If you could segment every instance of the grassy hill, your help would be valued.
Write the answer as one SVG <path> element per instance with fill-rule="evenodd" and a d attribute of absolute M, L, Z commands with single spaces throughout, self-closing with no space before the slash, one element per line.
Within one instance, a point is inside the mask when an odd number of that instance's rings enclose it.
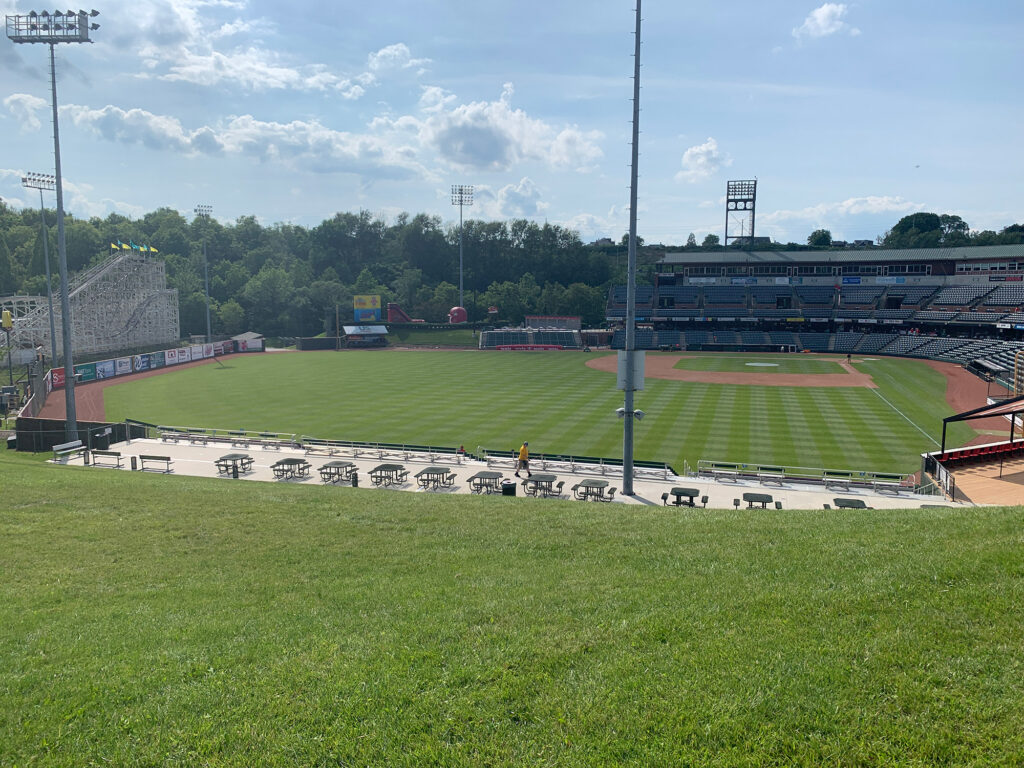
<path fill-rule="evenodd" d="M 366 489 L 297 487 L 54 466 L 0 450 L 0 764 L 5 765 L 665 765 L 1012 765 L 1024 754 L 1024 536 L 1024 509 L 835 512 L 687 510 L 500 497 L 437 496 Z"/>

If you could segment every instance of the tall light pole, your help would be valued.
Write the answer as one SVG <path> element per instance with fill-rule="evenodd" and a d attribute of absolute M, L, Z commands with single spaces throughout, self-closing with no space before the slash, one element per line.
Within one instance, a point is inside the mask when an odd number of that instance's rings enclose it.
<path fill-rule="evenodd" d="M 623 412 L 624 422 L 623 495 L 633 495 L 634 435 L 634 420 L 642 417 L 642 413 L 634 410 L 635 373 L 634 369 L 636 356 L 635 347 L 636 251 L 638 160 L 640 76 L 641 19 L 641 0 L 636 0 L 632 131 L 632 143 L 629 234 L 627 277 L 627 293 L 624 386 L 624 403 Z"/>
<path fill-rule="evenodd" d="M 452 185 L 451 190 L 451 201 L 453 205 L 458 205 L 460 213 L 459 226 L 459 306 L 464 308 L 463 293 L 463 206 L 472 206 L 474 187 L 473 185 Z"/>
<path fill-rule="evenodd" d="M 59 259 L 65 384 L 66 426 L 66 438 L 70 441 L 78 439 L 74 386 L 75 381 L 72 346 L 71 322 L 64 223 L 64 216 L 54 48 L 57 43 L 79 43 L 92 42 L 88 33 L 99 28 L 98 24 L 90 23 L 90 18 L 99 15 L 97 10 L 62 13 L 57 11 L 52 14 L 46 10 L 39 12 L 31 11 L 26 15 L 6 15 L 6 34 L 13 43 L 41 43 L 49 45 L 51 82 L 51 97 L 53 128 Z"/>
<path fill-rule="evenodd" d="M 194 211 L 197 218 L 202 218 L 204 222 L 203 233 L 204 282 L 205 297 L 206 303 L 206 335 L 205 339 L 206 343 L 210 343 L 211 339 L 210 304 L 208 274 L 207 245 L 207 224 L 212 213 L 212 206 L 200 204 L 195 206 Z"/>
<path fill-rule="evenodd" d="M 55 189 L 55 177 L 47 174 L 29 172 L 22 180 L 23 187 L 39 189 L 41 218 L 41 236 L 43 244 L 48 300 L 51 349 L 51 367 L 56 367 L 57 363 L 55 319 L 53 304 L 53 295 L 51 283 L 51 274 L 48 250 L 48 232 L 45 220 L 45 209 L 43 199 L 43 191 Z"/>

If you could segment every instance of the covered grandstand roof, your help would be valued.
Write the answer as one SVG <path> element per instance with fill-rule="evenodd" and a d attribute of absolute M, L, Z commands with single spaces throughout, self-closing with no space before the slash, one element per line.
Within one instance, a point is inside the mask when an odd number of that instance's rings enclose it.
<path fill-rule="evenodd" d="M 705 264 L 711 262 L 726 264 L 771 263 L 836 263 L 863 262 L 953 261 L 1005 259 L 1024 259 L 1024 244 L 1008 245 L 923 249 L 871 249 L 800 251 L 748 251 L 734 249 L 668 252 L 658 264 L 667 267 L 678 265 Z"/>

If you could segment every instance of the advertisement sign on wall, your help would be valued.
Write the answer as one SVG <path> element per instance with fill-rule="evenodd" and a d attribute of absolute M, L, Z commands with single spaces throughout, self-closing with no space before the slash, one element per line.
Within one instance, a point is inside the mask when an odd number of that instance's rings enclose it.
<path fill-rule="evenodd" d="M 165 364 L 169 366 L 174 365 L 178 363 L 178 349 L 169 349 L 164 351 L 165 357 Z"/>
<path fill-rule="evenodd" d="M 130 374 L 132 371 L 132 362 L 130 357 L 125 357 L 123 358 L 118 358 L 115 362 L 116 374 L 121 375 Z"/>
<path fill-rule="evenodd" d="M 204 358 L 204 345 L 193 345 L 191 348 L 191 360 L 200 360 Z"/>
<path fill-rule="evenodd" d="M 151 368 L 157 368 L 165 366 L 165 354 L 162 350 L 158 352 L 150 353 L 149 358 Z"/>
<path fill-rule="evenodd" d="M 116 374 L 116 366 L 114 360 L 104 360 L 96 363 L 96 378 L 99 379 L 113 378 Z"/>
<path fill-rule="evenodd" d="M 191 353 L 190 348 L 186 348 L 177 349 L 178 355 L 178 363 L 188 362 L 191 361 Z"/>
<path fill-rule="evenodd" d="M 377 321 L 379 322 L 381 318 L 381 303 L 379 295 L 357 295 L 353 296 L 354 315 L 356 322 Z"/>
<path fill-rule="evenodd" d="M 857 285 L 861 284 L 861 277 L 842 277 L 842 285 Z"/>
<path fill-rule="evenodd" d="M 74 368 L 76 379 L 80 382 L 86 382 L 95 380 L 97 378 L 96 371 L 96 363 L 88 363 L 86 364 L 76 365 Z"/>
<path fill-rule="evenodd" d="M 53 378 L 52 384 L 54 388 L 64 387 L 65 381 L 65 376 L 64 367 L 51 369 Z"/>
<path fill-rule="evenodd" d="M 149 355 L 136 355 L 133 359 L 133 364 L 135 371 L 143 371 L 149 369 Z"/>

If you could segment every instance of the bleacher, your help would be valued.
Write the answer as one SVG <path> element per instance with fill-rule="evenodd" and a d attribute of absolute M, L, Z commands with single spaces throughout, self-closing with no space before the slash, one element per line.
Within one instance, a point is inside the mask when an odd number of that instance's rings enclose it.
<path fill-rule="evenodd" d="M 750 295 L 756 308 L 757 305 L 762 305 L 768 307 L 776 307 L 780 299 L 790 298 L 794 295 L 791 286 L 750 286 Z"/>
<path fill-rule="evenodd" d="M 833 306 L 835 297 L 835 289 L 830 286 L 805 286 L 802 285 L 793 287 L 794 293 L 804 307 L 808 306 L 829 307 Z"/>
<path fill-rule="evenodd" d="M 948 322 L 955 318 L 958 313 L 949 311 L 920 310 L 914 313 L 912 319 L 920 321 L 929 321 Z"/>
<path fill-rule="evenodd" d="M 849 306 L 858 307 L 873 307 L 884 292 L 885 286 L 843 286 L 839 292 L 839 301 L 840 307 L 845 307 Z"/>
<path fill-rule="evenodd" d="M 1016 283 L 1018 284 L 1004 284 L 999 286 L 982 302 L 982 306 L 1009 306 L 1018 307 L 1024 305 L 1024 284 Z"/>
<path fill-rule="evenodd" d="M 884 334 L 863 334 L 862 338 L 855 349 L 856 352 L 869 354 L 878 352 L 889 343 L 896 338 L 895 334 Z"/>
<path fill-rule="evenodd" d="M 967 343 L 965 339 L 941 337 L 933 337 L 928 339 L 927 343 L 923 344 L 912 350 L 912 356 L 934 359 L 948 358 L 951 352 Z"/>
<path fill-rule="evenodd" d="M 690 307 L 695 308 L 698 304 L 701 292 L 701 288 L 697 286 L 664 285 L 658 287 L 658 299 L 657 303 L 659 307 L 667 308 L 682 307 Z"/>
<path fill-rule="evenodd" d="M 850 353 L 854 351 L 858 343 L 863 338 L 864 334 L 853 332 L 840 332 L 835 334 L 836 338 L 833 351 L 845 353 Z"/>
<path fill-rule="evenodd" d="M 888 354 L 903 356 L 907 356 L 915 349 L 928 343 L 931 339 L 930 337 L 923 337 L 911 335 L 901 335 L 894 338 L 892 342 L 888 345 L 879 350 Z"/>
<path fill-rule="evenodd" d="M 797 334 L 799 340 L 798 345 L 800 348 L 815 351 L 828 351 L 832 334 L 816 332 L 801 332 Z"/>
<path fill-rule="evenodd" d="M 988 312 L 968 311 L 960 313 L 953 319 L 958 322 L 983 323 L 994 323 L 1002 320 L 1005 315 L 1000 312 Z"/>
<path fill-rule="evenodd" d="M 720 305 L 741 306 L 745 307 L 747 302 L 747 290 L 745 286 L 706 286 L 704 290 L 705 305 Z"/>
<path fill-rule="evenodd" d="M 943 288 L 938 295 L 932 300 L 931 305 L 936 306 L 953 306 L 967 308 L 993 290 L 988 286 L 956 285 Z"/>
<path fill-rule="evenodd" d="M 925 303 L 925 300 L 934 294 L 941 288 L 937 285 L 924 285 L 922 286 L 895 286 L 890 288 L 888 294 L 888 299 L 901 298 L 901 306 L 919 306 Z"/>

